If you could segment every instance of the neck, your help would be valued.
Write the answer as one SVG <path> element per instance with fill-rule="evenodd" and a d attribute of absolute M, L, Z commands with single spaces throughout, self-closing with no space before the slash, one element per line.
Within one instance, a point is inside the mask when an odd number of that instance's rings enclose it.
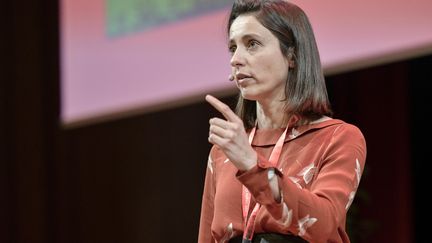
<path fill-rule="evenodd" d="M 287 123 L 285 107 L 284 106 L 284 102 L 280 101 L 276 99 L 269 102 L 265 102 L 257 101 L 257 122 L 258 128 L 265 129 L 269 129 L 282 128 L 286 127 Z"/>

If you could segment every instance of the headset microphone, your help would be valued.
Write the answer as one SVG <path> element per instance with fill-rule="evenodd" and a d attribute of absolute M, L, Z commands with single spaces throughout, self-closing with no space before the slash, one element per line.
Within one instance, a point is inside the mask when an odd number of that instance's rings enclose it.
<path fill-rule="evenodd" d="M 229 80 L 232 81 L 234 81 L 234 77 L 231 73 L 229 76 Z"/>

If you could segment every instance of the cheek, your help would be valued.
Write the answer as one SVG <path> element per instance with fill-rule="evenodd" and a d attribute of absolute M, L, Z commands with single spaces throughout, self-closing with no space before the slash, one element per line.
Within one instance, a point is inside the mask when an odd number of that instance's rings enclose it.
<path fill-rule="evenodd" d="M 287 66 L 283 65 L 279 67 L 280 77 L 279 77 L 281 80 L 285 82 L 288 78 L 288 64 L 286 65 Z"/>
<path fill-rule="evenodd" d="M 284 81 L 286 81 L 288 77 L 289 64 L 287 59 L 280 53 L 278 52 L 279 53 L 275 53 L 275 57 L 278 57 L 273 59 L 273 70 L 277 77 L 278 78 Z"/>
<path fill-rule="evenodd" d="M 288 65 L 285 61 L 280 59 L 271 58 L 267 60 L 261 60 L 263 61 L 260 66 L 259 64 L 258 67 L 259 72 L 260 70 L 260 75 L 264 77 L 269 78 L 276 81 L 284 81 L 287 79 L 288 71 Z"/>
<path fill-rule="evenodd" d="M 266 57 L 258 58 L 257 61 L 254 66 L 255 66 L 254 71 L 255 69 L 256 74 L 262 77 L 266 77 L 273 76 L 275 75 L 275 71 L 279 68 L 276 67 L 279 65 L 275 65 L 274 58 L 272 61 L 272 58 L 267 56 Z"/>

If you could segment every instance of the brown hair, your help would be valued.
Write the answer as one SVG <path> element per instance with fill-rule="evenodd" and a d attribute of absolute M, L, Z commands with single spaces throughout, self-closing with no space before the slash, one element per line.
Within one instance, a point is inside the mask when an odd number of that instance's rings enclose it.
<path fill-rule="evenodd" d="M 286 109 L 288 117 L 294 115 L 300 116 L 299 124 L 303 124 L 316 119 L 324 115 L 332 115 L 319 54 L 312 27 L 304 11 L 297 6 L 284 0 L 235 0 L 232 6 L 228 21 L 227 29 L 228 35 L 233 22 L 238 16 L 246 14 L 251 14 L 279 40 L 281 50 L 284 56 L 288 59 L 292 58 L 295 64 L 294 67 L 289 68 L 289 73 L 285 88 L 286 104 Z M 256 115 L 256 102 L 244 99 L 239 94 L 236 110 L 237 115 L 242 119 L 246 128 L 250 128 L 255 125 Z"/>

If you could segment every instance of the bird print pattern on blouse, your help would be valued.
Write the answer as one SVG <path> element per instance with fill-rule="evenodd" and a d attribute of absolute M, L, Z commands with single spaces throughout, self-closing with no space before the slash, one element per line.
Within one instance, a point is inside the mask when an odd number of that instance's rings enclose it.
<path fill-rule="evenodd" d="M 314 223 L 318 221 L 317 219 L 309 216 L 309 214 L 303 218 L 298 221 L 298 231 L 299 231 L 298 235 L 301 236 L 305 235 L 307 228 L 311 227 Z"/>
<path fill-rule="evenodd" d="M 283 206 L 283 210 L 281 219 L 279 221 L 283 226 L 287 228 L 291 225 L 293 216 L 293 210 L 288 208 L 288 207 L 284 201 Z"/>
<path fill-rule="evenodd" d="M 208 159 L 207 166 L 211 173 L 213 174 L 213 162 L 211 156 L 209 156 Z"/>
<path fill-rule="evenodd" d="M 313 162 L 307 166 L 296 175 L 302 177 L 306 185 L 310 183 L 315 173 L 316 169 L 316 168 Z"/>
<path fill-rule="evenodd" d="M 228 242 L 232 237 L 233 239 L 234 234 L 233 225 L 231 222 L 230 224 L 228 224 L 224 235 L 221 239 L 220 242 L 223 243 Z"/>
<path fill-rule="evenodd" d="M 312 180 L 314 175 L 315 175 L 317 169 L 313 161 L 312 163 L 305 167 L 295 176 L 291 176 L 287 177 L 300 189 L 304 189 L 303 188 L 301 184 L 301 180 L 302 182 L 303 180 L 305 185 L 309 184 Z"/>
<path fill-rule="evenodd" d="M 360 163 L 358 159 L 357 157 L 355 163 L 356 163 L 355 167 L 356 177 L 356 183 L 355 183 L 353 191 L 349 194 L 348 199 L 348 201 L 345 207 L 346 210 L 348 210 L 352 203 L 354 199 L 357 189 L 359 185 L 362 172 L 361 173 L 361 168 Z"/>
<path fill-rule="evenodd" d="M 293 139 L 297 137 L 300 133 L 300 132 L 293 127 L 289 136 L 290 139 Z"/>

